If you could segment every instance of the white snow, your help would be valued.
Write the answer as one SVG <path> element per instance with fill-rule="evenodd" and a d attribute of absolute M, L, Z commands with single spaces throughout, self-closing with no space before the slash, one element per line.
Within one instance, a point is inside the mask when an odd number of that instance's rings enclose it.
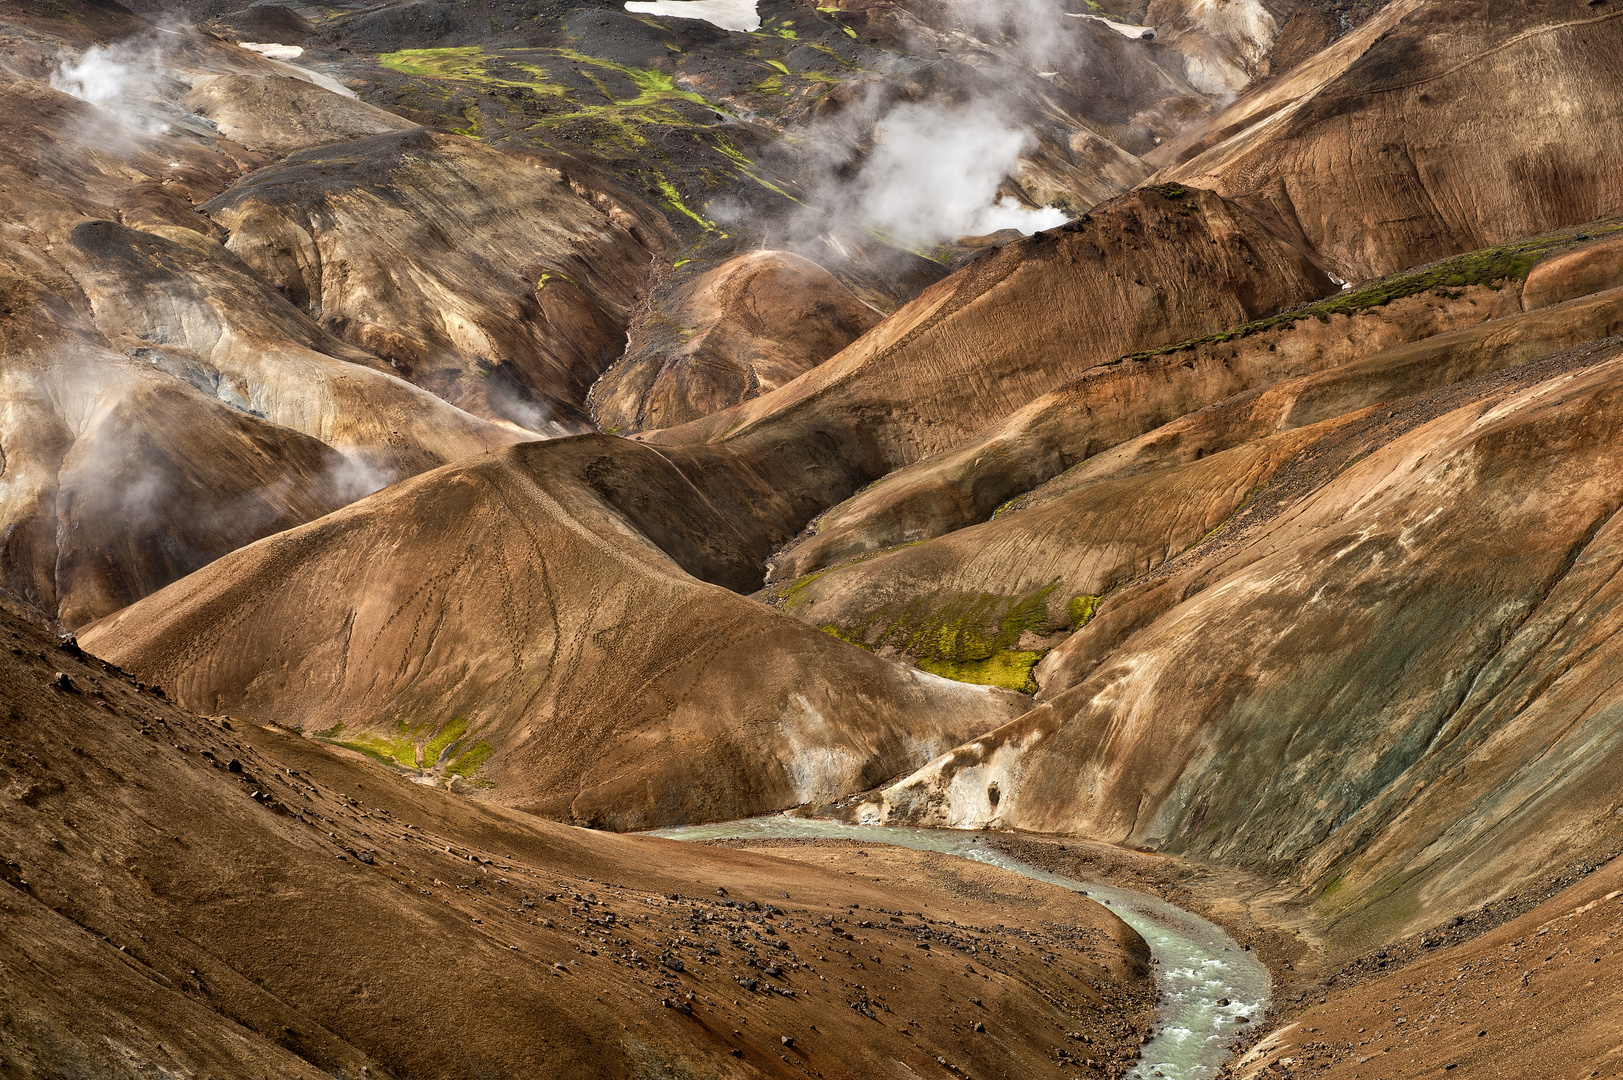
<path fill-rule="evenodd" d="M 756 0 L 632 0 L 625 5 L 626 10 L 633 13 L 701 20 L 728 31 L 752 32 L 760 28 L 761 21 L 756 9 Z"/>

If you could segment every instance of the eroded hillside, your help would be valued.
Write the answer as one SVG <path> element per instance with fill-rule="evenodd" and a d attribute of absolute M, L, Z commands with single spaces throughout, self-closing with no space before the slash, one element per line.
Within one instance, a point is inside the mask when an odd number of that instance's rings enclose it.
<path fill-rule="evenodd" d="M 1236 1075 L 1471 1068 L 1510 1076 L 1553 1044 L 1500 1031 L 1558 1001 L 1572 1051 L 1612 1068 L 1611 861 L 1623 847 L 1618 638 L 1623 368 L 1622 17 L 1581 0 L 1010 4 L 773 0 L 694 20 L 655 4 L 412 2 L 196 7 L 193 25 L 156 25 L 115 4 L 15 5 L 0 13 L 0 122 L 15 152 L 0 162 L 0 572 L 36 624 L 80 632 L 85 658 L 14 619 L 5 751 L 9 997 L 30 1037 L 3 1043 L 18 1071 L 190 1069 L 233 1075 L 884 1075 L 1127 1074 L 1151 995 L 1140 942 L 1103 911 L 1059 891 L 1016 904 L 991 870 L 839 850 L 828 867 L 565 829 L 624 830 L 782 812 L 1078 839 L 1193 883 L 1180 899 L 1253 934 L 1290 993 Z M 1534 939 L 1556 933 L 1583 947 L 1547 953 L 1531 990 Z M 1429 1012 L 1387 1027 L 1376 994 Z M 989 943 L 1018 922 L 1037 958 Z"/>

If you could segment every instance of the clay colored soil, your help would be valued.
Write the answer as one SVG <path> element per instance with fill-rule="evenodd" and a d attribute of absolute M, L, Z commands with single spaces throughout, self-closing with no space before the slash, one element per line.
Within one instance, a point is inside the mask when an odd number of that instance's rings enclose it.
<path fill-rule="evenodd" d="M 1483 0 L 1393 0 L 1373 18 L 1280 78 L 1193 126 L 1145 156 L 1161 169 L 1155 178 L 1211 188 L 1302 239 L 1342 278 L 1359 280 L 1473 249 L 1623 212 L 1623 198 L 1605 179 L 1619 169 L 1618 115 L 1606 100 L 1623 71 L 1623 15 L 1604 4 L 1551 0 L 1506 4 Z"/>
<path fill-rule="evenodd" d="M 184 713 L 163 695 L 7 615 L 0 618 L 0 690 L 7 716 L 0 731 L 0 909 L 0 1010 L 7 1019 L 0 1060 L 9 1075 L 149 1076 L 152 1068 L 222 1077 L 413 1076 L 459 1077 L 699 1075 L 725 1077 L 909 1077 L 951 1062 L 956 1076 L 1065 1075 L 1055 1051 L 1075 1031 L 1118 1073 L 1136 1049 L 1153 998 L 1144 943 L 1106 910 L 1064 889 L 1003 883 L 922 855 L 870 860 L 859 874 L 745 853 L 574 829 L 450 796 L 281 729 Z"/>
<path fill-rule="evenodd" d="M 1623 869 L 1613 862 L 1518 919 L 1459 946 L 1427 948 L 1417 961 L 1346 988 L 1332 988 L 1241 1056 L 1225 1074 L 1238 1080 L 1276 1080 L 1287 1076 L 1353 1080 L 1467 1076 L 1503 1080 L 1532 1076 L 1577 1080 L 1623 1076 L 1623 1036 L 1615 1022 L 1623 1002 Z"/>
<path fill-rule="evenodd" d="M 790 252 L 756 251 L 737 257 L 651 301 L 649 314 L 641 319 L 622 359 L 592 386 L 592 410 L 605 431 L 629 432 L 684 423 L 782 386 L 840 351 L 880 321 L 880 314 L 862 302 L 821 266 Z"/>
<path fill-rule="evenodd" d="M 745 503 L 753 490 L 717 480 L 719 461 L 707 451 L 665 454 L 626 440 L 587 436 L 517 446 L 414 478 L 311 524 L 242 549 L 84 631 L 86 647 L 170 688 L 180 702 L 202 711 L 251 715 L 370 749 L 397 765 L 550 817 L 623 829 L 750 816 L 871 787 L 1025 711 L 1025 699 L 1006 691 L 958 683 L 873 658 L 782 613 L 694 576 L 725 577 L 745 556 L 721 507 Z"/>
<path fill-rule="evenodd" d="M 0 1074 L 10 1077 L 787 1078 L 1125 1077 L 1159 1014 L 1144 941 L 1087 898 L 937 855 L 837 842 L 685 845 L 633 832 L 776 813 L 958 829 L 1065 874 L 1145 889 L 1221 924 L 1273 971 L 1272 1013 L 1220 1031 L 1230 1079 L 1623 1076 L 1618 970 L 1623 868 L 1623 17 L 1616 0 L 832 0 L 760 0 L 743 30 L 599 0 L 427 0 L 374 4 L 44 0 L 0 5 L 0 768 Z"/>

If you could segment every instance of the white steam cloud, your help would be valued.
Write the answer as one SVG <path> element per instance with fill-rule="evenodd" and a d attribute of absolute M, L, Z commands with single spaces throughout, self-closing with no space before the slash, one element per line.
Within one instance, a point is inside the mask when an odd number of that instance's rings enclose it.
<path fill-rule="evenodd" d="M 898 246 L 921 250 L 962 237 L 983 236 L 1011 228 L 1027 234 L 1062 225 L 1070 218 L 1062 209 L 1031 206 L 1018 195 L 1022 158 L 1039 148 L 1034 124 L 1044 111 L 1031 100 L 1032 86 L 1018 87 L 1054 73 L 1046 70 L 1074 52 L 1075 21 L 1067 18 L 1061 0 L 947 0 L 916 12 L 905 47 L 919 57 L 944 56 L 943 62 L 872 79 L 865 93 L 848 94 L 792 140 L 800 145 L 801 186 L 808 206 L 788 224 L 789 236 L 773 238 L 791 248 L 814 249 L 825 244 L 839 251 L 852 229 L 865 229 Z M 711 211 L 725 218 L 729 208 L 712 206 Z"/>
<path fill-rule="evenodd" d="M 105 107 L 120 102 L 146 86 L 141 72 L 130 64 L 113 56 L 110 47 L 92 46 L 76 60 L 66 60 L 50 78 L 51 87 L 87 102 Z"/>
<path fill-rule="evenodd" d="M 167 75 L 161 47 L 155 37 L 143 35 L 106 46 L 93 46 L 77 57 L 64 57 L 50 79 L 50 85 L 55 89 L 95 106 L 114 131 L 126 134 L 165 134 L 173 128 L 164 114 L 163 99 L 176 96 L 183 89 L 168 85 L 174 81 Z"/>
<path fill-rule="evenodd" d="M 854 215 L 907 246 L 929 246 L 964 235 L 981 235 L 1012 228 L 1028 234 L 1065 223 L 1067 216 L 1056 208 L 1031 209 L 998 191 L 1005 178 L 1018 171 L 1021 156 L 1035 146 L 1035 134 L 1011 125 L 992 101 L 973 101 L 967 104 L 902 103 L 884 115 L 875 129 L 872 148 L 853 180 L 834 192 L 835 212 Z"/>
<path fill-rule="evenodd" d="M 376 464 L 358 452 L 339 450 L 340 460 L 331 471 L 328 479 L 337 498 L 344 504 L 348 504 L 397 482 L 401 478 L 396 470 Z"/>

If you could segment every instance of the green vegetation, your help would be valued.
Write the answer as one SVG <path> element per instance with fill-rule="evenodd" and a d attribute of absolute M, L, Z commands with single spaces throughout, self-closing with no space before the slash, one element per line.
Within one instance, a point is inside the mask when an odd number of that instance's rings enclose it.
<path fill-rule="evenodd" d="M 1069 615 L 1073 631 L 1079 629 L 1093 618 L 1103 597 L 1098 595 L 1085 595 L 1074 596 L 1069 605 Z"/>
<path fill-rule="evenodd" d="M 379 63 L 392 71 L 441 82 L 462 83 L 506 90 L 522 90 L 553 103 L 548 113 L 534 120 L 533 128 L 550 129 L 585 120 L 597 126 L 593 145 L 639 150 L 648 144 L 640 129 L 649 125 L 688 126 L 691 122 L 670 108 L 673 103 L 694 103 L 721 114 L 726 112 L 694 92 L 676 89 L 672 75 L 658 70 L 632 67 L 565 48 L 526 50 L 524 55 L 568 61 L 576 75 L 587 82 L 590 88 L 570 87 L 541 64 L 506 55 L 491 56 L 478 46 L 399 50 L 379 56 Z M 483 132 L 473 105 L 460 111 L 470 124 L 461 133 L 478 138 Z M 626 80 L 635 94 L 618 93 L 611 83 L 614 75 Z M 602 101 L 582 101 L 582 94 Z M 568 111 L 555 111 L 561 103 Z"/>
<path fill-rule="evenodd" d="M 579 288 L 578 284 L 568 275 L 555 271 L 547 270 L 540 273 L 535 290 L 540 291 L 553 281 L 559 281 L 574 287 Z"/>
<path fill-rule="evenodd" d="M 487 70 L 487 65 L 497 58 L 490 57 L 477 46 L 401 50 L 379 56 L 379 63 L 385 67 L 403 74 L 448 81 L 485 83 L 495 86 L 527 89 L 550 96 L 562 96 L 568 92 L 566 88 L 552 81 L 545 70 L 532 64 L 502 60 L 503 66 L 523 72 L 532 78 L 519 80 L 494 75 Z"/>
<path fill-rule="evenodd" d="M 1024 693 L 1035 693 L 1037 688 L 1031 672 L 1046 653 L 1039 651 L 1015 651 L 1003 650 L 984 660 L 959 662 L 920 658 L 916 664 L 921 670 L 956 681 L 979 685 L 996 686 Z"/>
<path fill-rule="evenodd" d="M 430 765 L 437 763 L 443 753 L 466 733 L 468 722 L 466 717 L 459 716 L 453 719 L 435 736 L 425 745 L 422 757 L 423 761 Z"/>
<path fill-rule="evenodd" d="M 1462 294 L 1448 291 L 1479 285 L 1491 287 L 1500 282 L 1525 279 L 1529 271 L 1541 261 L 1579 242 L 1579 237 L 1590 238 L 1623 231 L 1623 219 L 1567 229 L 1506 245 L 1478 250 L 1349 289 L 1324 300 L 1226 330 L 1150 350 L 1130 354 L 1120 359 L 1134 361 L 1149 359 L 1209 344 L 1220 344 L 1274 329 L 1287 328 L 1310 317 L 1327 323 L 1332 315 L 1353 315 L 1406 297 L 1435 290 L 1455 298 Z M 1164 185 L 1156 190 L 1173 199 L 1163 188 L 1178 185 Z"/>
<path fill-rule="evenodd" d="M 471 746 L 463 746 L 469 725 L 468 717 L 458 716 L 448 721 L 435 733 L 431 721 L 411 726 L 400 720 L 392 733 L 360 731 L 343 738 L 344 725 L 339 723 L 318 733 L 318 739 L 359 752 L 392 767 L 409 770 L 434 770 L 444 762 L 443 773 L 469 780 L 493 753 L 493 748 L 481 738 Z"/>
<path fill-rule="evenodd" d="M 823 624 L 819 629 L 823 632 L 840 640 L 871 652 L 873 648 L 853 633 L 842 629 L 833 623 Z"/>
<path fill-rule="evenodd" d="M 807 575 L 797 580 L 787 587 L 780 595 L 778 605 L 782 609 L 787 611 L 798 605 L 800 601 L 800 594 L 814 582 L 829 572 L 832 568 L 826 568 Z"/>
<path fill-rule="evenodd" d="M 692 220 L 707 230 L 717 230 L 715 223 L 703 217 L 688 207 L 677 190 L 671 182 L 661 176 L 657 181 L 658 186 L 665 198 L 666 203 L 674 210 Z"/>
<path fill-rule="evenodd" d="M 485 741 L 480 739 L 470 748 L 455 758 L 445 769 L 447 774 L 465 779 L 472 778 L 493 753 L 493 748 Z"/>
<path fill-rule="evenodd" d="M 920 597 L 901 605 L 885 604 L 856 626 L 823 625 L 821 629 L 832 636 L 871 651 L 886 646 L 913 658 L 920 669 L 954 680 L 1032 693 L 1037 689 L 1030 673 L 1045 652 L 1018 648 L 1021 637 L 1027 632 L 1053 628 L 1048 610 L 1051 596 L 1060 584 L 1056 582 L 1023 596 L 1011 598 L 992 594 Z M 785 603 L 819 574 L 797 582 L 784 597 Z"/>

